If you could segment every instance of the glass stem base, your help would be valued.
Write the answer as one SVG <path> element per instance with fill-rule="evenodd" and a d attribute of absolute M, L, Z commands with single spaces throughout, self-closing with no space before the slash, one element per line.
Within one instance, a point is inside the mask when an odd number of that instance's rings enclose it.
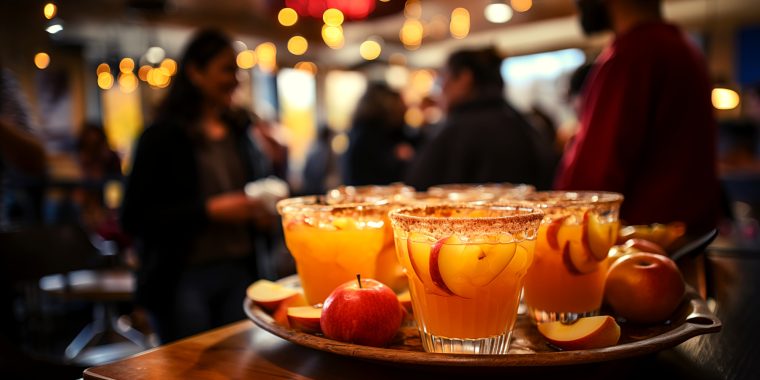
<path fill-rule="evenodd" d="M 581 313 L 571 312 L 554 312 L 535 309 L 531 307 L 528 307 L 528 314 L 535 325 L 546 322 L 561 321 L 564 323 L 570 323 L 580 318 L 600 315 L 599 314 L 599 309 Z"/>
<path fill-rule="evenodd" d="M 486 355 L 495 354 L 508 354 L 511 331 L 507 334 L 475 339 L 442 337 L 426 333 L 420 329 L 420 336 L 424 350 L 427 352 L 442 353 L 465 354 L 482 354 Z"/>

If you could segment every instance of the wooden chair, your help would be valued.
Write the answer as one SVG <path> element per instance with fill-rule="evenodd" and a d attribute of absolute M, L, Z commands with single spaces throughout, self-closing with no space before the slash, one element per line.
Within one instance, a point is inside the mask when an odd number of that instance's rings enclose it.
<path fill-rule="evenodd" d="M 92 243 L 87 233 L 79 225 L 56 225 L 44 226 L 13 231 L 0 232 L 0 260 L 6 280 L 13 284 L 22 285 L 31 293 L 40 291 L 68 301 L 84 301 L 93 303 L 93 319 L 74 339 L 65 350 L 65 359 L 70 362 L 76 361 L 86 348 L 96 345 L 107 334 L 114 333 L 144 349 L 150 347 L 142 333 L 118 321 L 118 304 L 132 301 L 135 285 L 133 274 L 129 270 L 116 268 L 108 263 L 108 258 L 100 253 Z"/>

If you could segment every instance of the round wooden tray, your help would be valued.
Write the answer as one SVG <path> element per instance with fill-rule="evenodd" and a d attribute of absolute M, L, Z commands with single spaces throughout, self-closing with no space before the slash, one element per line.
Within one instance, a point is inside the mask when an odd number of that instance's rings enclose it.
<path fill-rule="evenodd" d="M 675 346 L 697 335 L 718 332 L 721 328 L 721 322 L 708 308 L 704 301 L 691 289 L 687 287 L 687 296 L 670 323 L 650 326 L 635 326 L 621 323 L 621 337 L 618 345 L 601 349 L 570 351 L 557 351 L 546 344 L 527 316 L 520 314 L 513 333 L 508 355 L 473 355 L 428 353 L 423 351 L 417 330 L 413 323 L 402 327 L 391 345 L 384 349 L 340 342 L 316 335 L 299 332 L 276 323 L 268 313 L 246 298 L 243 305 L 246 314 L 259 327 L 279 337 L 296 344 L 323 351 L 365 360 L 403 365 L 446 367 L 521 367 L 573 365 L 616 360 L 652 353 Z M 292 287 L 299 287 L 297 276 L 289 276 L 277 282 Z"/>

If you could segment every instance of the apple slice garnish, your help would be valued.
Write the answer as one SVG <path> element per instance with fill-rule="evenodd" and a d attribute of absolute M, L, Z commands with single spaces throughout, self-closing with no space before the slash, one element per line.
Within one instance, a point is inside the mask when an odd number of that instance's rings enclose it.
<path fill-rule="evenodd" d="M 429 274 L 434 285 L 449 295 L 455 294 L 447 286 L 443 279 L 439 265 L 441 252 L 442 251 L 447 254 L 456 256 L 459 252 L 464 249 L 464 245 L 459 245 L 453 246 L 445 243 L 453 237 L 445 238 L 439 240 L 431 247 L 428 264 L 429 270 Z M 451 252 L 456 251 L 458 252 Z"/>
<path fill-rule="evenodd" d="M 516 253 L 516 243 L 496 243 L 468 244 L 457 237 L 453 236 L 447 239 L 443 239 L 435 245 L 439 247 L 437 254 L 431 253 L 430 261 L 431 273 L 435 282 L 439 278 L 441 288 L 448 290 L 454 294 L 466 298 L 474 298 L 482 287 L 491 283 L 509 264 Z"/>
<path fill-rule="evenodd" d="M 567 216 L 561 216 L 552 220 L 546 227 L 546 240 L 551 249 L 556 250 L 560 250 L 561 246 L 558 240 L 558 233 L 563 223 Z"/>
<path fill-rule="evenodd" d="M 567 324 L 561 321 L 557 321 L 542 323 L 537 326 L 538 330 L 549 343 L 564 350 L 576 350 L 601 348 L 616 345 L 620 337 L 620 327 L 612 317 L 606 315 L 581 318 L 571 324 Z"/>
<path fill-rule="evenodd" d="M 275 311 L 280 304 L 285 300 L 291 297 L 298 295 L 299 291 L 296 289 L 286 287 L 271 281 L 262 279 L 255 282 L 248 287 L 246 293 L 248 298 L 249 298 L 257 305 L 270 311 Z"/>
<path fill-rule="evenodd" d="M 299 293 L 291 297 L 286 299 L 280 303 L 276 309 L 272 314 L 272 317 L 275 322 L 286 327 L 290 327 L 287 315 L 288 308 L 293 307 L 304 306 L 308 306 L 309 304 L 306 300 L 303 294 L 299 292 Z"/>
<path fill-rule="evenodd" d="M 423 284 L 428 292 L 439 295 L 446 296 L 452 293 L 447 292 L 436 285 L 431 275 L 430 268 L 430 260 L 431 254 L 436 243 L 431 246 L 430 239 L 425 235 L 419 233 L 411 232 L 408 237 L 407 242 L 407 248 L 412 268 L 416 275 Z"/>
<path fill-rule="evenodd" d="M 598 269 L 599 263 L 591 255 L 585 246 L 585 245 L 577 241 L 567 241 L 564 246 L 562 256 L 563 254 L 563 261 L 565 265 L 570 273 L 579 275 L 591 273 Z"/>
<path fill-rule="evenodd" d="M 321 333 L 320 320 L 322 312 L 322 307 L 306 306 L 298 306 L 296 307 L 291 307 L 287 308 L 287 317 L 290 327 L 296 330 L 308 333 Z"/>
<path fill-rule="evenodd" d="M 600 221 L 598 215 L 586 211 L 583 220 L 583 238 L 584 242 L 591 254 L 597 261 L 604 261 L 608 255 L 609 250 L 614 244 L 617 238 L 618 222 L 609 222 L 605 223 Z"/>

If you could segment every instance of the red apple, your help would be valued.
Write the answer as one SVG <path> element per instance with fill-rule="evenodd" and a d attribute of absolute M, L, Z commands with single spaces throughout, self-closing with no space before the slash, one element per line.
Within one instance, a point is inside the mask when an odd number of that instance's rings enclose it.
<path fill-rule="evenodd" d="M 596 316 L 581 318 L 571 324 L 567 324 L 561 321 L 548 322 L 537 325 L 538 330 L 548 342 L 555 346 L 565 350 L 569 350 L 592 349 L 606 347 L 614 345 L 618 342 L 620 335 L 620 327 L 612 317 L 608 316 Z"/>
<path fill-rule="evenodd" d="M 268 280 L 259 280 L 251 284 L 247 289 L 247 297 L 251 299 L 254 303 L 270 311 L 275 311 L 280 304 L 285 300 L 299 294 L 297 289 L 285 287 L 281 285 Z"/>
<path fill-rule="evenodd" d="M 680 304 L 685 291 L 685 286 L 681 273 L 674 261 L 665 256 L 648 253 L 633 253 L 617 260 L 609 269 L 605 284 L 605 300 L 610 305 L 617 315 L 633 323 L 647 324 L 663 322 L 671 316 Z"/>
<path fill-rule="evenodd" d="M 290 327 L 296 330 L 308 333 L 317 333 L 321 332 L 320 321 L 321 320 L 322 308 L 311 306 L 298 306 L 296 307 L 291 307 L 287 308 L 287 317 Z"/>
<path fill-rule="evenodd" d="M 363 279 L 359 280 L 357 275 L 357 281 L 349 281 L 337 287 L 324 302 L 320 324 L 322 331 L 326 337 L 340 341 L 378 347 L 387 345 L 393 338 L 401 325 L 404 313 L 396 295 L 390 288 L 373 279 Z"/>

